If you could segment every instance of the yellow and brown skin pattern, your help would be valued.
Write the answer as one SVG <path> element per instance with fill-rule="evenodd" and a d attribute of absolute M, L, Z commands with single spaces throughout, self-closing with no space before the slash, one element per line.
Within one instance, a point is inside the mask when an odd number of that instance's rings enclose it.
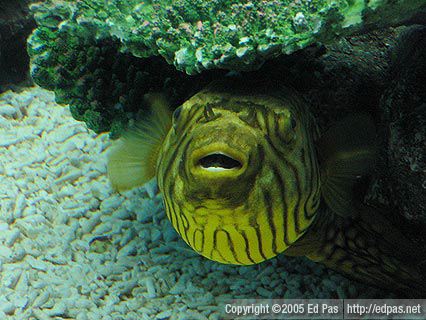
<path fill-rule="evenodd" d="M 384 220 L 380 215 L 387 212 L 379 212 L 368 207 L 364 207 L 359 209 L 362 214 L 353 219 L 344 219 L 327 208 L 321 208 L 318 213 L 308 232 L 296 242 L 285 254 L 297 256 L 306 256 L 313 261 L 323 263 L 328 267 L 344 274 L 348 277 L 376 287 L 380 287 L 397 293 L 399 298 L 423 298 L 426 293 L 426 281 L 424 273 L 421 271 L 419 263 L 424 255 L 421 249 L 416 247 L 393 225 L 388 221 Z"/>
<path fill-rule="evenodd" d="M 205 257 L 222 263 L 246 265 L 259 263 L 284 251 L 306 231 L 315 215 L 320 201 L 320 185 L 318 167 L 313 145 L 311 118 L 302 102 L 287 92 L 254 90 L 250 92 L 237 90 L 209 88 L 189 99 L 174 113 L 173 126 L 163 144 L 157 165 L 157 176 L 159 187 L 162 192 L 167 214 L 174 227 L 188 245 Z M 208 171 L 200 165 L 200 159 L 212 154 L 227 154 L 239 162 L 240 167 L 232 170 Z"/>
<path fill-rule="evenodd" d="M 197 94 L 175 111 L 171 128 L 163 143 L 157 163 L 157 180 L 163 196 L 166 212 L 173 226 L 189 246 L 208 259 L 228 264 L 247 265 L 255 264 L 274 257 L 281 252 L 290 255 L 302 255 L 363 282 L 416 296 L 424 294 L 424 278 L 416 267 L 406 260 L 411 256 L 408 241 L 394 226 L 374 220 L 375 213 L 368 210 L 354 219 L 344 219 L 328 209 L 319 210 L 321 199 L 321 182 L 315 144 L 316 126 L 305 103 L 293 92 L 281 87 L 252 87 L 248 89 L 221 84 L 212 86 Z M 239 164 L 231 170 L 206 170 L 201 163 L 212 154 L 229 156 Z M 398 255 L 398 250 L 408 252 Z"/>

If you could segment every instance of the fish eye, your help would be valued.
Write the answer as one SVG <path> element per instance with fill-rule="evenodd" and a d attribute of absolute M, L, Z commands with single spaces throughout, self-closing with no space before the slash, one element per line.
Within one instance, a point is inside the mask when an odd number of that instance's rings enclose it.
<path fill-rule="evenodd" d="M 173 119 L 175 122 L 179 120 L 180 114 L 181 114 L 182 106 L 178 107 L 173 113 Z"/>
<path fill-rule="evenodd" d="M 214 112 L 212 106 L 208 104 L 204 106 L 203 113 L 204 118 L 200 121 L 205 122 L 207 122 L 215 120 L 222 116 L 222 115 L 223 114 Z"/>

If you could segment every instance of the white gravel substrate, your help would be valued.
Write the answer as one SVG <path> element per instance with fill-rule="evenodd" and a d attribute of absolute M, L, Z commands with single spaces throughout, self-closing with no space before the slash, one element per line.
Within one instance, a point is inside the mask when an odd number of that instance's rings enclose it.
<path fill-rule="evenodd" d="M 373 297 L 380 296 L 380 292 L 360 285 L 305 259 L 280 257 L 257 266 L 243 267 L 221 265 L 207 260 L 194 253 L 178 236 L 165 216 L 155 183 L 120 195 L 112 191 L 105 174 L 107 149 L 110 144 L 107 134 L 97 135 L 72 118 L 68 108 L 55 104 L 53 94 L 36 86 L 17 93 L 10 91 L 0 95 L 0 319 L 221 319 L 224 302 L 232 298 L 278 297 L 301 298 Z"/>

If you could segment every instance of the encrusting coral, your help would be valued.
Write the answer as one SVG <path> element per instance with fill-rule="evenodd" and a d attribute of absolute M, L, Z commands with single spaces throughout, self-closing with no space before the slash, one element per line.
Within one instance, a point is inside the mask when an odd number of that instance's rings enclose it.
<path fill-rule="evenodd" d="M 33 79 L 41 86 L 55 91 L 58 102 L 70 104 L 74 118 L 87 122 L 89 127 L 97 132 L 111 131 L 113 136 L 119 133 L 143 106 L 143 94 L 154 90 L 173 91 L 171 100 L 182 101 L 205 81 L 205 72 L 200 78 L 192 78 L 176 70 L 184 71 L 188 74 L 196 74 L 207 69 L 224 69 L 236 71 L 247 71 L 259 69 L 265 61 L 284 54 L 288 54 L 317 42 L 329 43 L 337 39 L 366 29 L 370 30 L 402 23 L 426 7 L 423 0 L 403 1 L 386 0 L 369 2 L 359 0 L 265 1 L 258 2 L 229 0 L 201 1 L 184 0 L 174 1 L 103 0 L 61 1 L 48 0 L 31 6 L 38 26 L 28 41 L 28 50 L 31 58 Z"/>
<path fill-rule="evenodd" d="M 58 5 L 44 4 L 36 9 L 36 16 L 42 14 L 43 19 L 60 20 L 71 26 L 80 26 L 78 33 L 92 30 L 98 39 L 114 38 L 120 41 L 119 50 L 128 52 L 137 57 L 160 55 L 164 57 L 166 61 L 189 74 L 197 73 L 205 69 L 224 68 L 235 70 L 252 70 L 258 68 L 265 60 L 283 53 L 288 54 L 318 41 L 325 42 L 340 36 L 352 34 L 366 28 L 377 28 L 397 24 L 410 17 L 420 8 L 425 7 L 424 1 L 380 1 L 368 2 L 356 0 L 327 1 L 323 0 L 300 1 L 229 1 L 217 0 L 208 2 L 199 0 L 157 1 L 86 0 L 77 2 L 63 1 Z M 47 24 L 38 19 L 40 25 Z"/>

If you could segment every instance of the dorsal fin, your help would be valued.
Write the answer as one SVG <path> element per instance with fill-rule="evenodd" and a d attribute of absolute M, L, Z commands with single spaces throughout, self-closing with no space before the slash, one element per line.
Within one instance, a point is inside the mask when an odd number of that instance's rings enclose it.
<path fill-rule="evenodd" d="M 364 114 L 348 117 L 337 123 L 322 136 L 318 142 L 318 152 L 320 160 L 321 172 L 321 185 L 323 198 L 328 206 L 337 214 L 344 217 L 356 215 L 356 204 L 354 191 L 354 187 L 361 177 L 367 174 L 374 166 L 377 156 L 377 148 L 375 127 L 371 118 Z"/>
<path fill-rule="evenodd" d="M 114 143 L 110 152 L 107 166 L 108 176 L 114 189 L 120 191 L 124 191 L 141 185 L 145 183 L 155 176 L 156 168 L 156 164 L 162 143 L 171 126 L 171 112 L 167 101 L 164 95 L 158 93 L 154 93 L 144 96 L 151 107 L 151 114 L 146 120 L 142 121 L 126 131 L 120 139 Z"/>

